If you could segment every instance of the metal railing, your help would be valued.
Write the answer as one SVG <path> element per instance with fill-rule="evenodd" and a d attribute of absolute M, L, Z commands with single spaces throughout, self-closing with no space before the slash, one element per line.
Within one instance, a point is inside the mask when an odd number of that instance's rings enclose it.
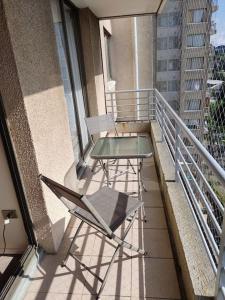
<path fill-rule="evenodd" d="M 167 144 L 174 162 L 174 169 L 176 181 L 180 181 L 187 196 L 187 200 L 189 204 L 197 225 L 214 271 L 216 273 L 218 269 L 220 250 L 221 242 L 224 210 L 224 207 L 221 199 L 214 184 L 215 183 L 221 187 L 225 187 L 225 172 L 214 158 L 210 154 L 200 141 L 185 124 L 160 93 L 157 89 L 143 89 L 141 90 L 127 90 L 111 92 L 106 93 L 106 97 L 107 111 L 112 113 L 116 122 L 137 122 L 148 122 L 153 120 L 157 121 L 161 128 L 162 136 L 162 140 Z"/>
<path fill-rule="evenodd" d="M 116 122 L 150 121 L 150 120 L 154 119 L 155 115 L 154 96 L 154 89 L 140 89 L 138 90 L 123 90 L 111 92 L 106 92 L 106 103 L 107 113 L 112 113 L 113 117 Z"/>

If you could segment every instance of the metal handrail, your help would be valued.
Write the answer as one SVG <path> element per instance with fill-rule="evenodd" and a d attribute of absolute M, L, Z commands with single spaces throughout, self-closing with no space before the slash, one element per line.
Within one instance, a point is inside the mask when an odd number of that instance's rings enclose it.
<path fill-rule="evenodd" d="M 157 96 L 161 98 L 162 101 L 165 107 L 169 112 L 174 119 L 175 121 L 186 134 L 194 145 L 198 151 L 198 152 L 204 159 L 211 168 L 219 178 L 222 184 L 225 185 L 225 172 L 224 170 L 213 157 L 201 143 L 195 136 L 182 120 L 171 107 L 165 99 L 159 92 L 156 88 L 155 91 Z"/>
<path fill-rule="evenodd" d="M 162 138 L 167 144 L 174 162 L 175 179 L 180 181 L 188 198 L 187 200 L 193 213 L 211 263 L 215 273 L 219 267 L 220 269 L 221 261 L 220 255 L 223 242 L 222 227 L 222 223 L 224 212 L 224 207 L 220 201 L 213 188 L 204 173 L 204 171 L 199 164 L 195 160 L 195 153 L 200 158 L 199 162 L 204 162 L 218 181 L 225 187 L 225 171 L 202 144 L 182 120 L 157 89 L 148 89 L 119 90 L 105 93 L 110 98 L 106 104 L 109 109 L 111 109 L 116 121 L 120 122 L 121 118 L 125 122 L 129 120 L 133 122 L 140 121 L 147 121 L 156 120 L 161 128 Z M 124 94 L 136 94 L 131 96 L 133 101 L 131 105 L 124 104 Z M 189 147 L 185 145 L 183 139 L 185 136 L 191 145 L 194 152 L 188 151 Z M 138 111 L 144 106 L 148 107 L 144 115 L 138 115 Z M 204 187 L 203 191 L 198 185 L 199 181 Z M 148 102 L 143 105 L 141 98 Z M 124 116 L 118 116 L 117 113 L 122 113 Z M 190 165 L 191 169 L 187 160 L 191 161 Z M 204 214 L 207 213 L 207 221 Z M 147 92 L 146 96 L 142 94 Z M 133 117 L 130 112 L 134 113 Z M 118 96 L 122 93 L 122 97 Z M 205 212 L 201 211 L 205 208 Z M 214 234 L 212 230 L 216 230 Z M 135 109 L 131 110 L 132 106 Z"/>

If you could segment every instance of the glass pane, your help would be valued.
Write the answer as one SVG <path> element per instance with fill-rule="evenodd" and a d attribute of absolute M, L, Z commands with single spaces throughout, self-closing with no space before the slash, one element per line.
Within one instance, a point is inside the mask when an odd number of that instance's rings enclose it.
<path fill-rule="evenodd" d="M 73 98 L 72 93 L 72 89 L 69 74 L 65 51 L 65 45 L 63 31 L 61 22 L 59 22 L 54 24 L 55 33 L 58 53 L 60 67 L 62 80 L 63 81 L 64 91 L 67 107 L 69 119 L 69 123 L 71 135 L 74 154 L 75 158 L 75 161 L 78 163 L 80 156 L 80 149 L 79 145 L 77 128 L 76 123 L 76 119 Z"/>
<path fill-rule="evenodd" d="M 89 138 L 85 121 L 86 114 L 84 102 L 84 98 L 82 88 L 78 59 L 76 44 L 75 39 L 75 33 L 73 27 L 74 22 L 73 22 L 69 8 L 65 7 L 65 16 L 67 33 L 69 46 L 71 62 L 72 64 L 72 69 L 75 87 L 75 91 L 79 120 L 81 133 L 82 147 L 84 149 L 86 148 L 89 142 Z"/>
<path fill-rule="evenodd" d="M 162 71 L 167 71 L 167 60 L 158 60 L 157 65 L 157 71 L 161 72 Z"/>
<path fill-rule="evenodd" d="M 193 23 L 197 23 L 204 22 L 204 9 L 196 9 L 198 10 L 193 10 L 192 21 Z"/>
<path fill-rule="evenodd" d="M 92 151 L 90 156 L 93 158 L 118 158 L 123 157 L 121 158 L 150 157 L 153 153 L 153 148 L 149 138 L 145 136 L 137 136 L 135 137 L 110 137 L 102 138 L 98 139 Z"/>

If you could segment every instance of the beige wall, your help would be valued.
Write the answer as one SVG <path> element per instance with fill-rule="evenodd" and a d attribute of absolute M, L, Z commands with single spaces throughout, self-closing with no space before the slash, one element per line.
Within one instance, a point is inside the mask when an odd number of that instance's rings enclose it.
<path fill-rule="evenodd" d="M 112 80 L 116 81 L 116 90 L 143 88 L 149 88 L 153 87 L 155 79 L 154 77 L 155 57 L 155 37 L 156 33 L 155 31 L 156 17 L 153 15 L 144 16 L 121 18 L 100 21 L 100 25 L 102 46 L 103 60 L 104 74 L 106 74 L 105 52 L 103 28 L 105 27 L 107 31 L 111 34 L 110 43 L 110 56 L 112 76 Z M 105 75 L 105 81 L 107 80 L 107 76 Z"/>
<path fill-rule="evenodd" d="M 129 89 L 135 89 L 135 71 L 134 67 L 135 61 L 133 34 L 133 18 L 121 18 L 119 19 L 112 19 L 111 22 L 112 34 L 110 44 L 110 57 L 111 63 L 112 79 L 116 81 L 116 90 Z"/>
<path fill-rule="evenodd" d="M 147 88 L 152 88 L 154 85 L 155 56 L 156 44 L 156 37 L 155 39 L 156 31 L 155 33 L 156 17 L 154 16 L 144 16 L 140 17 L 136 17 L 137 31 L 137 53 L 138 67 L 137 69 L 135 63 L 135 70 L 136 78 L 138 75 L 138 86 L 140 89 Z M 136 89 L 137 87 L 137 79 L 136 81 Z"/>
<path fill-rule="evenodd" d="M 69 128 L 68 119 L 59 67 L 50 6 L 49 1 L 43 0 L 17 1 L 5 0 L 0 2 L 0 35 L 1 39 L 0 56 L 0 88 L 6 112 L 6 116 L 23 184 L 35 231 L 39 243 L 47 252 L 53 252 L 57 250 L 68 222 L 69 216 L 65 208 L 55 196 L 44 186 L 40 182 L 37 176 L 42 173 L 62 183 L 64 182 L 64 177 L 74 160 Z"/>
<path fill-rule="evenodd" d="M 21 214 L 11 176 L 2 141 L 0 135 L 0 188 L 1 192 L 0 203 L 0 210 L 10 210 L 12 209 L 16 211 L 18 218 L 16 219 L 11 219 L 9 224 L 6 225 L 6 253 L 23 253 L 23 252 L 28 244 L 27 237 L 24 227 Z M 4 220 L 1 211 L 0 213 L 0 233 L 3 229 Z M 0 239 L 0 250 L 2 254 L 4 245 L 2 237 Z"/>

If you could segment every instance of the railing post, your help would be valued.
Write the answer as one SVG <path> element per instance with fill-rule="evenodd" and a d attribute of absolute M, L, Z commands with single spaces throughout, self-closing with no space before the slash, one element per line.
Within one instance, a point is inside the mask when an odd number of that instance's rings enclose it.
<path fill-rule="evenodd" d="M 225 214 L 224 212 L 223 218 L 222 233 L 220 239 L 220 249 L 218 263 L 216 278 L 216 292 L 215 290 L 216 295 L 215 299 L 218 300 L 225 299 L 225 221 L 224 223 L 225 218 Z"/>
<path fill-rule="evenodd" d="M 114 107 L 113 94 L 114 93 L 110 93 L 110 97 L 112 110 L 112 116 L 114 121 L 116 121 L 115 118 Z"/>
<path fill-rule="evenodd" d="M 179 177 L 179 152 L 180 144 L 179 140 L 180 134 L 180 128 L 178 124 L 176 122 L 175 142 L 175 178 L 176 182 L 178 181 Z"/>
<path fill-rule="evenodd" d="M 163 142 L 165 138 L 164 137 L 164 132 L 165 128 L 164 130 L 165 116 L 165 106 L 163 102 L 162 104 L 162 111 L 161 115 L 162 119 L 161 123 L 162 129 L 162 140 L 161 138 L 162 142 Z"/>
<path fill-rule="evenodd" d="M 152 100 L 153 98 L 152 104 L 152 108 L 153 120 L 156 120 L 156 96 L 155 89 L 153 89 L 152 92 Z"/>

